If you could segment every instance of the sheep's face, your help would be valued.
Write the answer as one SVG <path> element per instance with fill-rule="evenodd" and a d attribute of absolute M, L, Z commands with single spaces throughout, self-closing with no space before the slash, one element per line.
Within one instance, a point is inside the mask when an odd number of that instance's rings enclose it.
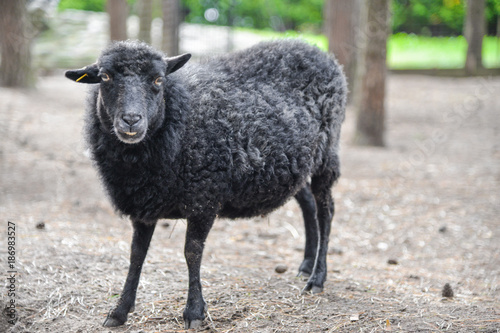
<path fill-rule="evenodd" d="M 143 43 L 121 42 L 112 45 L 109 49 L 104 51 L 96 64 L 91 65 L 79 70 L 67 71 L 65 76 L 77 82 L 99 84 L 97 107 L 97 114 L 102 124 L 111 131 L 115 133 L 119 140 L 128 144 L 133 144 L 141 142 L 149 132 L 153 132 L 161 126 L 165 116 L 165 103 L 164 96 L 166 76 L 182 67 L 190 58 L 189 54 L 170 58 L 166 58 L 160 53 Z"/>

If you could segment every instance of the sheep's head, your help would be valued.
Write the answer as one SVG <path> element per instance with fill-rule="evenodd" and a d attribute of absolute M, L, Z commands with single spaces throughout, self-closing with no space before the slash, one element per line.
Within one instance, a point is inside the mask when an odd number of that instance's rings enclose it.
<path fill-rule="evenodd" d="M 144 43 L 127 41 L 114 43 L 108 49 L 104 50 L 96 63 L 77 70 L 70 70 L 65 73 L 67 78 L 82 83 L 99 84 L 97 109 L 98 115 L 103 125 L 109 124 L 119 139 L 123 142 L 131 144 L 138 143 L 144 139 L 148 131 L 152 131 L 159 127 L 165 116 L 164 105 L 166 76 L 181 68 L 190 58 L 191 54 L 184 54 L 179 56 L 167 58 L 161 53 Z"/>

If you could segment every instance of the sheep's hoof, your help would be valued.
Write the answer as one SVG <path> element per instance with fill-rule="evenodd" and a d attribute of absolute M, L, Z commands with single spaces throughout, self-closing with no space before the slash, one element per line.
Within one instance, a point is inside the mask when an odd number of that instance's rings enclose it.
<path fill-rule="evenodd" d="M 201 327 L 203 321 L 198 319 L 196 320 L 191 320 L 193 321 L 185 320 L 185 329 L 197 329 Z"/>
<path fill-rule="evenodd" d="M 323 287 L 321 286 L 316 286 L 314 285 L 310 282 L 308 282 L 304 288 L 301 293 L 303 295 L 308 293 L 309 292 L 313 294 L 318 294 L 323 292 Z"/>
<path fill-rule="evenodd" d="M 104 327 L 115 327 L 120 326 L 124 324 L 125 323 L 120 320 L 115 318 L 107 317 L 103 324 Z"/>
<path fill-rule="evenodd" d="M 191 302 L 193 303 L 187 302 L 193 305 L 186 305 L 186 309 L 184 310 L 183 317 L 185 325 L 185 329 L 196 329 L 200 328 L 202 324 L 206 314 L 208 310 L 208 307 L 205 301 L 201 298 L 201 302 Z"/>
<path fill-rule="evenodd" d="M 108 315 L 106 319 L 103 324 L 104 327 L 115 327 L 123 325 L 126 321 L 127 320 L 127 316 L 125 314 L 125 318 L 119 318 L 119 316 L 118 316 L 111 311 Z"/>
<path fill-rule="evenodd" d="M 318 294 L 323 292 L 323 287 L 313 286 L 311 290 L 312 294 Z"/>

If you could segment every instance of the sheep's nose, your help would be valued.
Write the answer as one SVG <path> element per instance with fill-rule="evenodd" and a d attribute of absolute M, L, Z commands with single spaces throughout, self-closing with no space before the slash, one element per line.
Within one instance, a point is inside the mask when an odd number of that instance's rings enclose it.
<path fill-rule="evenodd" d="M 129 125 L 130 126 L 132 126 L 141 120 L 142 116 L 137 114 L 124 114 L 122 117 L 123 121 Z"/>

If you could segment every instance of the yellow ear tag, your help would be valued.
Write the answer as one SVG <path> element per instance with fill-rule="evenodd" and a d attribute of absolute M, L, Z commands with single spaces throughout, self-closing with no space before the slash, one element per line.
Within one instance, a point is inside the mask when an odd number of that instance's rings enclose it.
<path fill-rule="evenodd" d="M 85 77 L 89 75 L 86 73 L 85 74 L 81 76 L 81 77 L 76 80 L 76 82 L 78 82 L 84 78 Z"/>

